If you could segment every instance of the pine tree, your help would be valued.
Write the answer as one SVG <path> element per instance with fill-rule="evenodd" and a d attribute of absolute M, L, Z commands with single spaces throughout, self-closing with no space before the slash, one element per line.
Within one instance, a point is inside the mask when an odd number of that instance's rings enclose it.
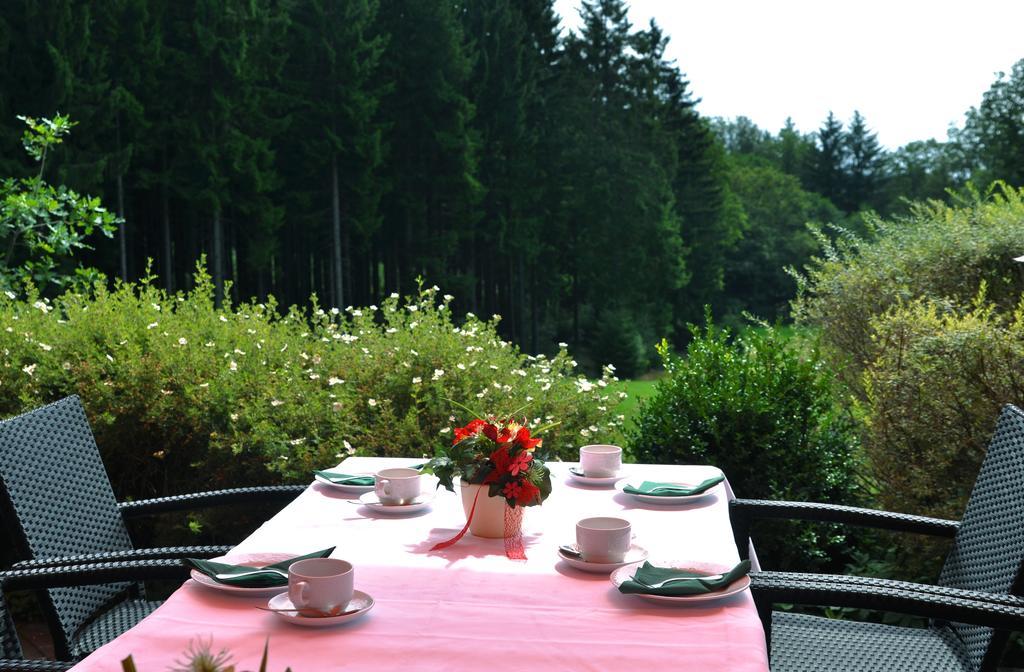
<path fill-rule="evenodd" d="M 391 85 L 381 102 L 381 116 L 386 128 L 384 139 L 389 159 L 382 173 L 388 190 L 382 206 L 384 222 L 375 256 L 385 261 L 387 286 L 394 291 L 411 292 L 416 276 L 428 277 L 431 282 L 446 285 L 454 295 L 469 296 L 473 285 L 464 272 L 449 274 L 448 269 L 465 269 L 464 259 L 459 255 L 460 245 L 479 220 L 478 203 L 480 195 L 476 161 L 477 141 L 470 125 L 475 110 L 464 92 L 472 69 L 471 47 L 466 44 L 457 5 L 421 0 L 383 4 L 379 17 L 380 32 L 392 36 L 382 58 L 381 77 Z"/>
<path fill-rule="evenodd" d="M 865 206 L 877 207 L 880 202 L 880 189 L 883 178 L 883 162 L 884 156 L 876 134 L 869 130 L 865 120 L 859 111 L 855 111 L 848 130 L 845 135 L 846 159 L 843 196 L 841 207 L 850 212 L 856 211 Z"/>
<path fill-rule="evenodd" d="M 369 265 L 365 262 L 371 241 L 380 224 L 379 204 L 382 190 L 378 173 L 382 162 L 381 127 L 377 114 L 382 87 L 376 78 L 386 38 L 371 35 L 378 8 L 376 0 L 313 1 L 294 7 L 289 37 L 290 56 L 283 79 L 292 112 L 289 126 L 277 147 L 286 181 L 285 198 L 295 213 L 288 225 L 293 246 L 301 241 L 301 256 L 330 249 L 329 303 L 336 306 L 372 302 L 368 290 Z"/>
<path fill-rule="evenodd" d="M 813 189 L 835 203 L 842 203 L 843 187 L 843 169 L 847 162 L 847 147 L 843 125 L 830 111 L 828 116 L 817 134 L 817 145 L 810 158 L 811 168 L 810 174 Z"/>

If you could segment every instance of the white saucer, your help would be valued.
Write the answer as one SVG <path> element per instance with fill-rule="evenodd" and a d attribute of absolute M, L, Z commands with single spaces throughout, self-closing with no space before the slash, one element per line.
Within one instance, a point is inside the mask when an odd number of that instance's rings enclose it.
<path fill-rule="evenodd" d="M 609 486 L 613 485 L 622 478 L 621 474 L 617 474 L 609 477 L 594 477 L 586 476 L 583 472 L 578 470 L 578 467 L 570 467 L 569 472 L 570 478 L 575 481 L 584 485 L 605 486 Z"/>
<path fill-rule="evenodd" d="M 367 492 L 359 497 L 359 502 L 371 510 L 380 513 L 400 515 L 417 512 L 422 510 L 430 506 L 434 497 L 433 489 L 419 494 L 411 503 L 399 505 L 386 504 L 382 503 L 374 492 Z"/>
<path fill-rule="evenodd" d="M 212 578 L 193 568 L 191 572 L 191 578 L 198 584 L 211 589 L 223 592 L 240 594 L 247 596 L 257 596 L 276 595 L 286 588 L 286 584 L 266 587 L 251 587 L 235 586 L 218 582 Z M 262 567 L 295 557 L 295 553 L 256 553 L 254 554 L 242 554 L 223 556 L 209 559 L 211 561 L 243 566 Z"/>
<path fill-rule="evenodd" d="M 558 554 L 561 559 L 571 566 L 585 572 L 607 574 L 612 571 L 627 564 L 641 563 L 648 557 L 648 551 L 644 548 L 634 543 L 627 552 L 623 561 L 615 563 L 597 563 L 584 561 L 582 558 L 570 555 L 566 553 L 559 547 Z"/>
<path fill-rule="evenodd" d="M 615 485 L 615 489 L 640 501 L 648 503 L 668 505 L 681 504 L 690 502 L 705 498 L 713 494 L 721 483 L 715 485 L 701 493 L 691 495 L 679 496 L 649 495 L 630 493 L 624 493 L 624 487 L 628 485 L 630 480 L 638 480 L 635 478 L 626 478 L 618 481 Z M 677 484 L 681 486 L 691 487 L 700 483 L 689 483 L 678 481 L 665 481 L 669 483 Z"/>
<path fill-rule="evenodd" d="M 356 612 L 337 616 L 312 617 L 301 615 L 297 612 L 275 611 L 275 615 L 285 620 L 300 626 L 309 627 L 324 627 L 344 623 L 361 617 L 371 610 L 374 605 L 373 597 L 364 592 L 355 590 L 351 601 L 346 606 L 345 610 L 359 609 Z M 290 609 L 294 607 L 286 591 L 272 597 L 267 604 L 270 609 Z"/>
<path fill-rule="evenodd" d="M 717 600 L 734 595 L 746 589 L 750 584 L 749 576 L 745 575 L 727 586 L 722 590 L 706 593 L 687 595 L 673 596 L 653 595 L 638 593 L 628 593 L 651 601 L 681 604 L 693 603 Z M 711 574 L 717 574 L 728 572 L 731 567 L 718 563 L 712 563 L 693 561 L 659 561 L 657 565 L 680 569 L 686 569 Z M 610 580 L 617 588 L 634 574 L 641 565 L 642 561 L 622 566 L 611 573 Z"/>
<path fill-rule="evenodd" d="M 326 486 L 347 492 L 358 493 L 362 493 L 374 490 L 374 485 L 360 485 L 339 483 L 335 483 L 315 473 L 314 480 Z M 372 474 L 353 474 L 356 476 L 372 476 Z"/>

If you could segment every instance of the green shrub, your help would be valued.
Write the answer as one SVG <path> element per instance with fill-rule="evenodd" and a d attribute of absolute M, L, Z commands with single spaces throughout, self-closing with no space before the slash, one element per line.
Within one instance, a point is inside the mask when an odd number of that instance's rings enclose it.
<path fill-rule="evenodd" d="M 691 326 L 692 338 L 685 357 L 674 356 L 663 341 L 659 349 L 666 371 L 651 401 L 643 403 L 630 439 L 630 449 L 640 462 L 713 464 L 723 469 L 738 497 L 821 501 L 849 503 L 857 498 L 855 476 L 857 445 L 851 422 L 836 409 L 836 390 L 833 379 L 813 348 L 807 348 L 769 327 L 753 330 L 735 338 L 709 324 L 703 331 Z M 800 544 L 792 544 L 793 536 L 780 537 L 778 528 L 773 534 L 755 538 L 759 552 L 774 569 L 798 564 L 836 562 L 845 539 L 833 530 L 820 537 L 821 528 L 799 527 Z"/>
<path fill-rule="evenodd" d="M 878 356 L 871 328 L 872 318 L 900 302 L 923 298 L 967 306 L 983 282 L 987 285 L 989 298 L 1002 310 L 1012 310 L 1024 287 L 1022 268 L 1012 260 L 1024 252 L 1024 191 L 995 184 L 991 198 L 974 200 L 952 206 L 937 202 L 913 204 L 909 216 L 891 221 L 868 217 L 875 235 L 868 241 L 845 235 L 835 245 L 824 240 L 824 254 L 815 260 L 800 279 L 793 313 L 799 322 L 820 328 L 825 350 L 845 382 L 863 396 L 862 373 Z"/>
<path fill-rule="evenodd" d="M 122 495 L 144 496 L 255 482 L 309 481 L 312 469 L 332 466 L 349 454 L 398 456 L 431 454 L 440 442 L 450 441 L 452 421 L 467 421 L 449 399 L 497 414 L 518 409 L 534 423 L 561 422 L 546 434 L 544 448 L 555 457 L 575 457 L 578 444 L 612 438 L 622 423 L 613 408 L 618 399 L 606 388 L 613 378 L 609 369 L 596 383 L 576 374 L 575 363 L 564 349 L 552 358 L 526 355 L 496 335 L 496 320 L 486 322 L 472 316 L 456 326 L 448 312 L 449 296 L 440 297 L 435 287 L 403 300 L 394 294 L 379 306 L 325 311 L 315 303 L 280 314 L 273 301 L 215 309 L 211 279 L 200 269 L 192 292 L 167 295 L 146 278 L 137 285 L 120 284 L 111 292 L 98 285 L 92 295 L 69 292 L 52 302 L 31 295 L 26 302 L 0 294 L 0 348 L 4 355 L 0 378 L 0 414 L 10 415 L 75 392 L 82 398 L 116 490 Z"/>
<path fill-rule="evenodd" d="M 888 509 L 959 519 L 962 515 L 1003 403 L 1024 404 L 1024 303 L 1006 314 L 981 296 L 968 307 L 958 308 L 924 299 L 893 308 L 871 321 L 878 354 L 865 374 L 866 404 L 866 447 L 879 488 L 878 498 Z"/>

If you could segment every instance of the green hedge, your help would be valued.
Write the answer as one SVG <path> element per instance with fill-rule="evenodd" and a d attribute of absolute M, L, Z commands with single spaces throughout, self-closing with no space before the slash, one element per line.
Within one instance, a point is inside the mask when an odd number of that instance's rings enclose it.
<path fill-rule="evenodd" d="M 889 221 L 869 216 L 869 225 L 874 234 L 867 240 L 844 234 L 834 244 L 822 238 L 824 252 L 810 264 L 798 282 L 799 293 L 793 309 L 798 322 L 817 327 L 834 365 L 850 388 L 862 394 L 862 374 L 878 355 L 871 320 L 899 303 L 923 298 L 955 306 L 969 305 L 984 282 L 988 296 L 1002 311 L 1012 311 L 1024 287 L 1023 267 L 1012 260 L 1024 253 L 1024 191 L 996 184 L 988 198 L 978 198 L 953 205 L 937 202 L 912 204 L 909 215 Z"/>
<path fill-rule="evenodd" d="M 650 462 L 711 464 L 722 467 L 738 497 L 803 500 L 848 503 L 857 501 L 857 440 L 851 420 L 837 409 L 837 390 L 832 376 L 813 349 L 771 327 L 752 329 L 735 338 L 709 324 L 703 331 L 691 327 L 693 337 L 683 358 L 672 354 L 664 342 L 659 349 L 667 373 L 658 383 L 654 398 L 642 404 L 629 445 L 638 460 Z M 773 568 L 803 567 L 809 563 L 839 566 L 847 539 L 835 529 L 803 527 L 781 531 L 777 528 L 755 537 L 759 551 Z"/>
<path fill-rule="evenodd" d="M 532 422 L 561 422 L 546 434 L 544 448 L 554 457 L 573 458 L 579 444 L 613 439 L 623 422 L 614 409 L 619 397 L 607 388 L 614 379 L 609 368 L 597 382 L 582 378 L 565 348 L 552 358 L 526 355 L 497 336 L 495 322 L 469 316 L 462 325 L 453 322 L 448 308 L 451 298 L 430 287 L 404 300 L 394 294 L 379 306 L 325 310 L 315 303 L 281 313 L 273 301 L 215 309 L 210 278 L 200 268 L 192 291 L 169 296 L 146 279 L 136 285 L 120 284 L 111 292 L 98 285 L 90 295 L 67 293 L 53 301 L 0 295 L 0 348 L 4 355 L 0 378 L 0 414 L 8 416 L 76 392 L 82 399 L 116 489 L 121 496 L 140 496 L 256 482 L 309 481 L 313 469 L 332 466 L 348 455 L 425 455 L 450 438 L 450 426 L 468 419 L 449 399 L 485 412 L 506 413 L 515 410 Z"/>
<path fill-rule="evenodd" d="M 862 420 L 862 439 L 873 479 L 874 497 L 886 509 L 960 519 L 1003 403 L 1024 404 L 1024 309 L 1020 304 L 1024 282 L 1024 266 L 1013 260 L 1024 252 L 1024 191 L 996 185 L 989 196 L 949 205 L 933 203 L 915 205 L 907 217 L 892 221 L 876 221 L 875 236 L 828 247 L 802 280 L 803 292 L 794 306 L 801 322 L 821 329 L 822 342 L 832 364 L 854 392 L 857 416 Z M 897 573 L 913 577 L 934 569 L 944 550 L 938 545 L 902 536 L 894 538 Z"/>

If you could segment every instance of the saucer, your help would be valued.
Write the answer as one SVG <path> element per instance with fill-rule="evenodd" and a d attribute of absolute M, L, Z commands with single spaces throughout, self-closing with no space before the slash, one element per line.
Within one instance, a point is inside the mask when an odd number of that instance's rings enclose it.
<path fill-rule="evenodd" d="M 371 610 L 374 605 L 374 600 L 370 595 L 359 590 L 355 590 L 351 601 L 346 605 L 345 610 L 358 609 L 356 612 L 337 616 L 303 616 L 297 612 L 275 611 L 275 615 L 285 620 L 300 626 L 309 627 L 324 627 L 344 623 L 361 617 Z M 290 609 L 294 607 L 286 591 L 272 597 L 267 604 L 270 609 Z"/>
<path fill-rule="evenodd" d="M 719 600 L 741 592 L 749 587 L 750 583 L 749 575 L 745 575 L 720 590 L 701 594 L 671 596 L 636 593 L 631 594 L 651 601 L 681 604 Z M 709 574 L 728 572 L 731 567 L 717 563 L 710 563 L 695 561 L 672 561 L 665 563 L 658 563 L 672 568 L 693 570 Z M 610 580 L 617 588 L 630 578 L 643 562 L 636 562 L 620 567 L 611 573 Z"/>
<path fill-rule="evenodd" d="M 588 562 L 579 557 L 573 556 L 566 553 L 559 547 L 558 554 L 561 559 L 571 566 L 584 572 L 608 574 L 610 572 L 625 565 L 639 563 L 643 562 L 648 557 L 648 550 L 634 543 L 627 552 L 622 562 L 612 563 L 602 563 Z M 575 547 L 576 543 L 571 545 Z"/>
<path fill-rule="evenodd" d="M 314 480 L 328 487 L 334 488 L 345 492 L 356 493 L 362 493 L 374 490 L 374 485 L 360 485 L 339 483 L 335 483 L 326 478 L 315 473 Z M 372 476 L 372 474 L 354 474 L 357 476 Z"/>
<path fill-rule="evenodd" d="M 613 485 L 622 478 L 621 473 L 612 476 L 604 477 L 593 477 L 587 476 L 577 467 L 569 467 L 569 474 L 571 479 L 581 484 L 585 485 L 606 486 Z"/>
<path fill-rule="evenodd" d="M 429 507 L 434 497 L 434 493 L 432 490 L 427 492 L 422 492 L 410 503 L 398 505 L 396 504 L 385 504 L 381 502 L 375 492 L 367 492 L 360 496 L 358 500 L 361 504 L 373 511 L 380 513 L 400 515 L 417 512 Z"/>

